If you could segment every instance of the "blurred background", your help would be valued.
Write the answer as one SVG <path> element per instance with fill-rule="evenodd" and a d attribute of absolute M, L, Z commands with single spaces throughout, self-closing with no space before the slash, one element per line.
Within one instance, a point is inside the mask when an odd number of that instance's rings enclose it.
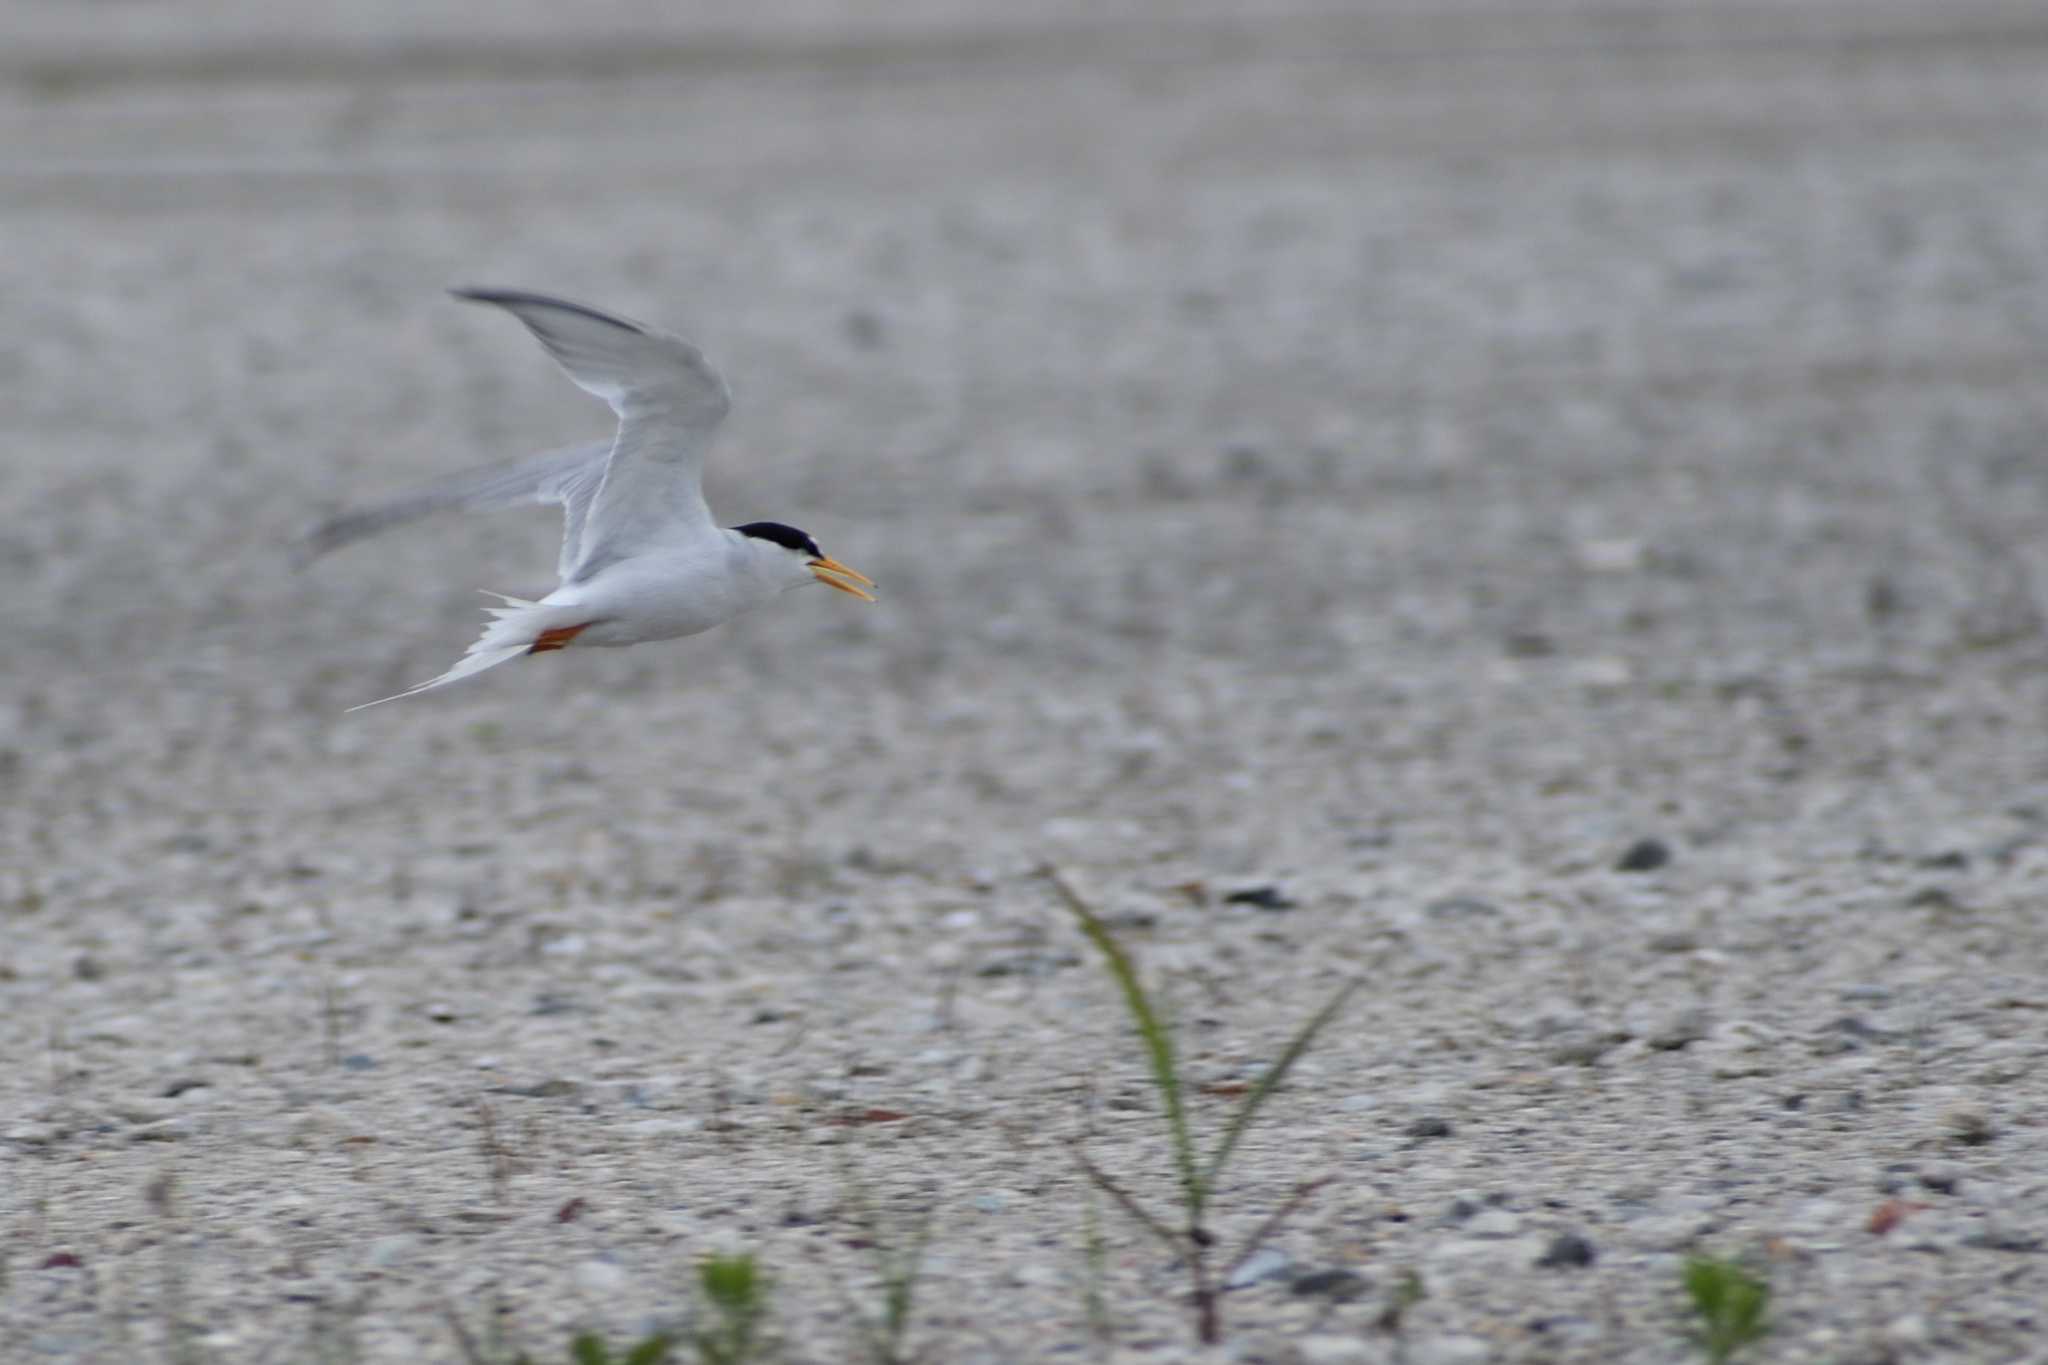
<path fill-rule="evenodd" d="M 15 748 L 116 731 L 178 766 L 266 745 L 331 757 L 504 711 L 557 744 L 622 695 L 684 725 L 756 734 L 826 785 L 847 754 L 810 734 L 812 669 L 842 674 L 831 720 L 889 749 L 960 709 L 901 792 L 957 843 L 949 777 L 1012 789 L 1046 741 L 1116 754 L 1170 791 L 1195 772 L 1273 765 L 1351 811 L 1338 841 L 1383 816 L 1360 785 L 1377 736 L 1411 724 L 1486 765 L 1531 749 L 1502 685 L 1592 682 L 1625 707 L 1692 685 L 1800 687 L 1804 671 L 2033 637 L 2043 474 L 2044 21 L 2032 3 L 1558 3 L 985 6 L 981 4 L 241 7 L 200 3 L 9 4 L 3 55 L 5 537 Z M 518 331 L 441 294 L 464 281 L 548 289 L 687 332 L 726 369 L 739 398 L 711 485 L 726 520 L 789 520 L 890 586 L 879 612 L 810 600 L 688 645 L 504 674 L 433 707 L 339 723 L 339 708 L 436 672 L 471 638 L 475 588 L 545 588 L 554 518 L 513 515 L 397 536 L 292 577 L 277 548 L 318 514 L 443 471 L 605 433 L 609 415 L 564 383 Z M 1244 832 L 1246 861 L 1297 854 L 1293 815 Z M 1677 763 L 1598 725 L 1603 770 Z M 386 776 L 408 793 L 446 778 L 400 765 Z"/>
<path fill-rule="evenodd" d="M 0 784 L 0 992 L 12 1056 L 42 1048 L 46 1018 L 126 1014 L 138 1038 L 256 1035 L 316 1057 L 307 971 L 352 972 L 374 1028 L 410 1028 L 421 999 L 516 997 L 503 972 L 640 969 L 644 923 L 701 923 L 687 960 L 809 996 L 834 929 L 749 938 L 833 904 L 914 964 L 834 977 L 844 1031 L 881 1018 L 925 950 L 973 954 L 988 925 L 1040 916 L 1043 893 L 1016 879 L 1045 856 L 1127 889 L 1279 880 L 1321 916 L 1292 921 L 1313 954 L 1264 966 L 1269 983 L 1339 960 L 1387 917 L 1452 892 L 1557 889 L 1653 834 L 1734 913 L 1776 875 L 2001 844 L 2047 812 L 2041 602 L 2048 463 L 2048 10 L 2035 0 L 1472 0 L 555 4 L 0 2 Z M 576 298 L 691 335 L 730 377 L 737 403 L 709 477 L 723 519 L 790 521 L 883 584 L 876 608 L 817 592 L 676 645 L 549 656 L 409 704 L 340 714 L 445 668 L 481 622 L 475 590 L 544 591 L 558 531 L 548 510 L 407 530 L 293 574 L 284 547 L 321 514 L 460 467 L 606 434 L 611 422 L 508 320 L 448 299 L 452 284 L 518 286 Z M 580 957 L 533 962 L 465 947 L 474 915 L 574 924 Z M 2041 949 L 2009 935 L 1957 941 L 1955 970 L 2022 969 Z M 1788 1010 L 1814 957 L 1751 964 Z M 1843 971 L 1887 948 L 1794 937 Z M 1468 999 L 1529 995 L 1469 960 Z M 133 1042 L 95 1063 L 110 1075 L 151 1055 Z"/>

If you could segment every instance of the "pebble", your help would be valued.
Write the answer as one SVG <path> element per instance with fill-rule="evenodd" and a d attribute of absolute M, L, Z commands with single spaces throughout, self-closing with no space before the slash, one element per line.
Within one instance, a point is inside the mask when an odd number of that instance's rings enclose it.
<path fill-rule="evenodd" d="M 1964 1237 L 1961 1244 L 1971 1248 L 2021 1253 L 2040 1252 L 2045 1241 L 2041 1235 L 1998 1222 L 1991 1222 Z"/>
<path fill-rule="evenodd" d="M 1292 1264 L 1291 1259 L 1278 1249 L 1268 1247 L 1258 1251 L 1243 1261 L 1229 1276 L 1225 1282 L 1225 1289 L 1242 1289 L 1264 1280 L 1285 1278 Z"/>
<path fill-rule="evenodd" d="M 1406 1136 L 1419 1140 L 1446 1138 L 1452 1136 L 1454 1129 L 1450 1121 L 1439 1116 L 1425 1116 L 1410 1123 L 1405 1131 Z"/>
<path fill-rule="evenodd" d="M 1990 1143 L 1996 1134 L 1988 1114 L 1973 1108 L 1958 1108 L 1945 1115 L 1944 1121 L 1949 1130 L 1952 1141 L 1962 1146 L 1981 1146 Z"/>
<path fill-rule="evenodd" d="M 1917 1314 L 1908 1314 L 1895 1319 L 1886 1325 L 1883 1334 L 1889 1343 L 1904 1346 L 1924 1345 L 1930 1338 L 1928 1323 L 1924 1316 Z"/>
<path fill-rule="evenodd" d="M 1566 1232 L 1555 1235 L 1536 1262 L 1539 1267 L 1558 1268 L 1580 1268 L 1592 1265 L 1597 1258 L 1597 1250 L 1590 1240 L 1578 1233 Z"/>
<path fill-rule="evenodd" d="M 1495 1359 L 1495 1351 L 1491 1344 L 1481 1338 L 1459 1335 L 1432 1338 L 1412 1343 L 1409 1347 L 1406 1358 L 1410 1365 L 1482 1365 Z"/>
<path fill-rule="evenodd" d="M 1368 1365 L 1388 1358 L 1387 1353 L 1379 1344 L 1364 1338 L 1340 1336 L 1332 1334 L 1312 1334 L 1301 1338 L 1295 1345 L 1294 1358 L 1298 1365 Z"/>
<path fill-rule="evenodd" d="M 1365 1277 L 1357 1272 L 1343 1268 L 1329 1268 L 1305 1273 L 1293 1278 L 1290 1285 L 1292 1293 L 1301 1297 L 1321 1297 L 1341 1302 L 1355 1299 L 1364 1294 L 1368 1286 Z"/>
<path fill-rule="evenodd" d="M 421 1238 L 408 1234 L 393 1234 L 377 1238 L 370 1242 L 365 1252 L 365 1261 L 370 1268 L 381 1271 L 389 1269 L 407 1258 L 420 1244 Z"/>
<path fill-rule="evenodd" d="M 1223 898 L 1224 904 L 1249 906 L 1256 909 L 1279 912 L 1295 909 L 1298 902 L 1288 897 L 1277 885 L 1261 885 L 1241 889 L 1227 893 Z"/>
<path fill-rule="evenodd" d="M 1611 1034 L 1575 1030 L 1566 1034 L 1551 1046 L 1546 1055 L 1553 1065 L 1590 1067 L 1597 1064 L 1603 1056 L 1615 1046 L 1618 1040 Z"/>
<path fill-rule="evenodd" d="M 1640 1245 L 1656 1251 L 1674 1252 L 1688 1250 L 1712 1225 L 1712 1219 L 1699 1214 L 1672 1214 L 1639 1219 L 1630 1225 L 1631 1239 Z"/>
<path fill-rule="evenodd" d="M 1954 1194 L 1961 1183 L 1961 1175 L 1958 1168 L 1944 1165 L 1929 1167 L 1919 1172 L 1918 1178 L 1921 1185 L 1928 1190 L 1945 1195 Z"/>
<path fill-rule="evenodd" d="M 1062 951 L 1030 952 L 1026 951 L 990 959 L 975 967 L 975 975 L 986 978 L 1045 976 L 1062 969 L 1078 965 L 1081 960 L 1077 953 Z"/>
<path fill-rule="evenodd" d="M 1508 1209 L 1492 1208 L 1478 1213 L 1464 1225 L 1468 1235 L 1481 1238 L 1500 1239 L 1518 1236 L 1522 1229 L 1522 1218 Z"/>
<path fill-rule="evenodd" d="M 1682 1011 L 1651 1030 L 1645 1040 L 1652 1049 L 1662 1051 L 1677 1051 L 1706 1038 L 1711 1026 L 1711 1016 L 1703 1009 L 1693 1008 Z"/>
<path fill-rule="evenodd" d="M 1484 900 L 1463 896 L 1452 896 L 1431 902 L 1425 908 L 1425 914 L 1436 919 L 1473 919 L 1497 916 L 1500 912 L 1496 906 Z"/>
<path fill-rule="evenodd" d="M 582 1262 L 575 1268 L 574 1277 L 578 1287 L 588 1294 L 609 1296 L 617 1294 L 625 1288 L 628 1277 L 625 1269 L 613 1260 L 605 1258 L 593 1258 Z"/>
<path fill-rule="evenodd" d="M 1576 557 L 1580 567 L 1590 573 L 1616 574 L 1636 571 L 1643 567 L 1646 558 L 1644 541 L 1634 538 L 1606 538 L 1581 541 L 1575 547 Z"/>
<path fill-rule="evenodd" d="M 185 1118 L 174 1117 L 159 1121 L 142 1124 L 131 1129 L 126 1136 L 130 1142 L 174 1142 L 183 1140 L 191 1136 L 194 1130 L 192 1123 Z"/>
<path fill-rule="evenodd" d="M 1631 845 L 1616 862 L 1615 869 L 1622 872 L 1647 872 L 1663 867 L 1671 861 L 1672 854 L 1668 845 L 1656 838 L 1642 838 Z"/>

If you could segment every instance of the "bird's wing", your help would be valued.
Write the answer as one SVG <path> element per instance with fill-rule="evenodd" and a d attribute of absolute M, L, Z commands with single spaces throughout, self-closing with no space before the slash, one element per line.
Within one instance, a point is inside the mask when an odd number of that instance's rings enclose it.
<path fill-rule="evenodd" d="M 519 460 L 462 470 L 383 501 L 344 511 L 312 527 L 293 543 L 294 559 L 300 565 L 354 541 L 440 513 L 484 511 L 525 504 L 558 504 L 564 509 L 564 537 L 559 567 L 564 576 L 578 557 L 588 510 L 602 477 L 612 442 L 603 441 L 566 448 Z"/>
<path fill-rule="evenodd" d="M 583 579 L 608 563 L 636 554 L 653 544 L 710 533 L 716 528 L 701 491 L 703 459 L 711 437 L 731 406 L 727 387 L 697 349 L 682 338 L 566 301 L 518 291 L 460 289 L 456 297 L 501 306 L 518 317 L 579 386 L 607 401 L 618 415 L 619 427 L 585 518 L 577 560 L 564 566 L 564 581 Z"/>

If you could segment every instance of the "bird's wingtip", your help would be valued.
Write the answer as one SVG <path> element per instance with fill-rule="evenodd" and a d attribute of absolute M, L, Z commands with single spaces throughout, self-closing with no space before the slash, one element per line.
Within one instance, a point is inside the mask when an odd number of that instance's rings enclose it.
<path fill-rule="evenodd" d="M 644 335 L 649 331 L 643 324 L 576 302 L 527 290 L 471 286 L 452 286 L 448 291 L 453 297 L 466 301 L 493 305 L 508 309 L 521 317 L 531 328 L 535 321 L 520 310 L 526 309 L 548 309 L 571 314 L 632 333 Z"/>

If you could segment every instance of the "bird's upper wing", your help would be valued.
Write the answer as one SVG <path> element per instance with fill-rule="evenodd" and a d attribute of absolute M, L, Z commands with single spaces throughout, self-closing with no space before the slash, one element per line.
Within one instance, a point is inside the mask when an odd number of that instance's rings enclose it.
<path fill-rule="evenodd" d="M 299 565 L 355 541 L 442 512 L 491 510 L 520 504 L 558 504 L 564 508 L 564 538 L 559 568 L 564 575 L 578 557 L 587 513 L 603 474 L 612 443 L 604 441 L 566 448 L 515 461 L 464 470 L 420 486 L 382 502 L 349 509 L 314 526 L 293 544 L 294 558 Z"/>
<path fill-rule="evenodd" d="M 586 514 L 575 562 L 564 559 L 563 580 L 572 582 L 658 542 L 715 529 L 701 490 L 703 460 L 710 438 L 730 407 L 728 388 L 695 347 L 683 339 L 570 302 L 518 291 L 459 289 L 456 297 L 501 306 L 518 317 L 579 386 L 607 401 L 618 415 L 619 427 Z"/>

